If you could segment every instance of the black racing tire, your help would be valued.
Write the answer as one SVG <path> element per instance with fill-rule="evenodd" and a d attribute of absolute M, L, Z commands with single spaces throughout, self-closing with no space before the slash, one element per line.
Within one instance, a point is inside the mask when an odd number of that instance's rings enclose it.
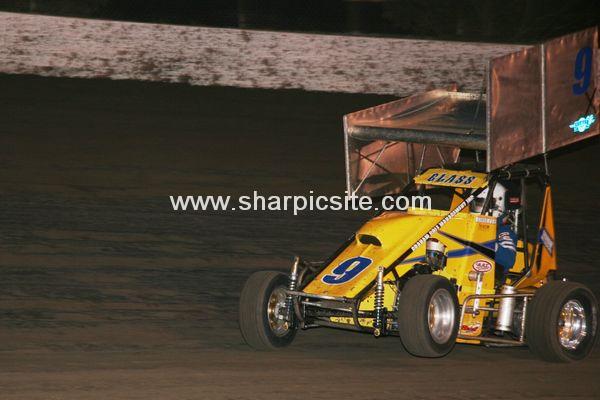
<path fill-rule="evenodd" d="M 273 350 L 287 346 L 292 342 L 296 334 L 296 329 L 289 327 L 278 332 L 273 328 L 269 321 L 269 301 L 276 291 L 281 296 L 281 290 L 286 288 L 288 283 L 288 278 L 285 274 L 275 271 L 260 271 L 251 275 L 246 282 L 241 293 L 239 307 L 239 324 L 241 333 L 246 343 L 254 349 L 266 351 Z"/>
<path fill-rule="evenodd" d="M 574 282 L 552 281 L 539 288 L 527 308 L 527 314 L 525 334 L 527 344 L 532 353 L 544 360 L 552 362 L 569 362 L 583 359 L 591 353 L 597 340 L 598 334 L 598 301 L 592 292 L 585 286 Z M 561 345 L 561 326 L 565 326 L 565 316 L 569 313 L 563 314 L 563 307 L 569 308 L 569 304 L 574 305 L 584 312 L 586 334 L 582 339 L 576 328 L 570 336 L 568 329 L 562 339 L 574 337 L 578 341 L 566 341 L 566 345 Z M 582 312 L 576 310 L 575 314 Z"/>
<path fill-rule="evenodd" d="M 400 336 L 403 344 L 407 351 L 414 356 L 434 358 L 443 356 L 449 353 L 455 345 L 459 326 L 459 305 L 455 289 L 448 279 L 435 275 L 417 275 L 409 280 L 405 285 L 400 295 L 398 309 L 398 324 Z M 438 316 L 437 323 L 434 316 L 438 314 L 431 314 L 432 319 L 430 320 L 430 312 L 436 313 L 436 308 L 430 308 L 433 299 L 436 305 L 440 298 L 443 302 L 437 307 L 444 312 Z M 442 329 L 436 329 L 440 325 Z M 430 329 L 430 321 L 432 325 Z"/>

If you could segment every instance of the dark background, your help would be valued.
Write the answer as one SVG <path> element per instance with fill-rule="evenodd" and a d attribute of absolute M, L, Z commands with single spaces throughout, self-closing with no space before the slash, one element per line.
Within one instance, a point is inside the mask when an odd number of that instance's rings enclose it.
<path fill-rule="evenodd" d="M 528 43 L 539 41 L 598 24 L 600 16 L 600 6 L 597 0 L 570 0 L 566 1 L 528 0 L 459 0 L 455 1 L 435 0 L 372 0 L 368 1 L 330 0 L 156 0 L 5 0 L 0 3 L 0 10 L 118 20 L 257 29 L 412 37 L 473 41 Z"/>
<path fill-rule="evenodd" d="M 308 213 L 295 217 L 288 213 L 173 213 L 168 195 L 247 194 L 256 189 L 269 194 L 341 193 L 344 187 L 342 115 L 390 100 L 385 96 L 191 86 L 178 84 L 0 75 L 0 309 L 0 396 L 1 400 L 210 399 L 439 399 L 600 399 L 599 350 L 583 362 L 565 366 L 540 362 L 526 350 L 460 345 L 446 358 L 433 360 L 410 357 L 394 336 L 375 341 L 371 336 L 332 330 L 301 331 L 293 345 L 281 352 L 257 353 L 242 342 L 237 323 L 239 292 L 251 273 L 266 269 L 288 271 L 293 253 L 314 261 L 326 257 L 369 216 L 364 213 Z M 55 1 L 28 0 L 0 2 L 2 10 L 154 22 L 269 29 L 517 42 L 535 41 L 598 23 L 594 2 L 490 1 L 472 2 L 220 1 L 115 1 L 109 0 Z M 598 156 L 600 142 L 595 138 L 550 155 L 560 274 L 600 293 L 600 209 Z"/>

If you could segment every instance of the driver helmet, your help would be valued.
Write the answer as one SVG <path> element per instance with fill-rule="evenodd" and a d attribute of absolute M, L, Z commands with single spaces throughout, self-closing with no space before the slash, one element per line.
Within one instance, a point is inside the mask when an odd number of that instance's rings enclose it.
<path fill-rule="evenodd" d="M 506 209 L 507 188 L 503 185 L 497 182 L 494 187 L 492 198 L 490 201 L 490 206 L 489 208 L 493 216 L 498 217 L 504 213 Z M 485 201 L 489 192 L 489 188 L 486 188 L 471 202 L 470 207 L 470 212 L 479 214 L 482 212 Z"/>

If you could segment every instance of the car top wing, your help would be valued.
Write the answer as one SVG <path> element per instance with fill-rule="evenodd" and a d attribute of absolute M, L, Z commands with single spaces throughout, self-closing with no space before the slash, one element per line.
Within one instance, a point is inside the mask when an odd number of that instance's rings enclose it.
<path fill-rule="evenodd" d="M 461 148 L 485 152 L 487 171 L 489 172 L 599 134 L 598 112 L 600 107 L 600 97 L 595 86 L 600 79 L 598 26 L 568 35 L 500 57 L 489 60 L 485 93 L 465 93 L 449 90 L 434 90 L 345 115 L 344 122 L 347 189 L 349 193 L 374 196 L 397 193 L 415 176 L 431 167 L 442 167 L 459 160 Z"/>

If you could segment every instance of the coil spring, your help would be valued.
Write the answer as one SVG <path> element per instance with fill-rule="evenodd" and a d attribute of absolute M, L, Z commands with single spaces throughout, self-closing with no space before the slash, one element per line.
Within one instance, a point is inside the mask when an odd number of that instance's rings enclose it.
<path fill-rule="evenodd" d="M 290 275 L 288 286 L 288 290 L 295 291 L 297 287 L 298 272 L 298 268 L 299 260 L 297 257 L 294 262 L 294 266 L 292 268 Z M 292 295 L 286 295 L 286 318 L 288 322 L 292 322 L 293 310 L 293 300 Z"/>
<path fill-rule="evenodd" d="M 383 273 L 383 268 L 379 267 L 377 282 L 375 290 L 374 306 L 375 310 L 375 315 L 374 328 L 382 330 L 383 326 L 383 316 L 384 296 Z"/>

